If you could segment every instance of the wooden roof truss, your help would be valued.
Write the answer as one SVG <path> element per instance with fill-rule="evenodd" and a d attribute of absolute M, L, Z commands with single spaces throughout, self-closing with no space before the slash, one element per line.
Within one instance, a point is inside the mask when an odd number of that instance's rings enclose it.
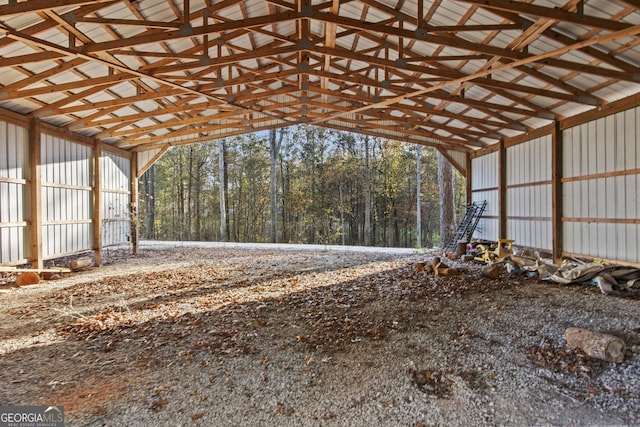
<path fill-rule="evenodd" d="M 42 0 L 10 1 L 0 7 L 0 105 L 127 150 L 140 151 L 304 123 L 357 132 L 448 149 L 469 152 L 546 125 L 555 120 L 581 113 L 638 92 L 640 77 L 640 3 L 635 0 L 561 0 L 533 1 L 485 0 L 214 0 Z"/>

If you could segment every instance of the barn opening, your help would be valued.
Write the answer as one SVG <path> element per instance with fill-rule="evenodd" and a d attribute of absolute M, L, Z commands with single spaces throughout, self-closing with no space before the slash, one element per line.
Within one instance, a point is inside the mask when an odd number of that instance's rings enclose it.
<path fill-rule="evenodd" d="M 565 256 L 594 258 L 606 262 L 640 266 L 640 3 L 636 0 L 27 0 L 0 3 L 0 266 L 30 264 L 39 270 L 49 259 L 90 250 L 99 266 L 105 249 L 122 244 L 137 248 L 139 179 L 172 148 L 304 124 L 435 148 L 464 176 L 466 201 L 488 201 L 476 237 L 491 240 L 506 237 L 528 247 L 550 252 L 555 261 Z M 478 274 L 428 278 L 415 268 L 421 254 L 307 252 L 290 254 L 222 249 L 207 251 L 185 248 L 150 259 L 134 257 L 45 286 L 0 289 L 0 403 L 61 405 L 72 422 L 80 424 L 325 425 L 427 425 L 638 424 L 639 351 L 637 301 L 604 296 L 595 288 L 547 286 L 520 277 L 494 281 Z M 564 345 L 567 326 L 589 327 L 621 336 L 630 348 L 619 364 L 592 359 Z"/>
<path fill-rule="evenodd" d="M 2 195 L 2 263 L 35 262 L 80 250 L 93 249 L 97 255 L 104 246 L 135 241 L 131 218 L 137 203 L 137 180 L 169 147 L 303 123 L 436 147 L 467 177 L 467 200 L 488 200 L 479 238 L 511 237 L 526 246 L 551 251 L 557 260 L 565 253 L 637 264 L 640 229 L 638 222 L 638 68 L 636 40 L 638 11 L 634 2 L 573 1 L 544 4 L 461 1 L 419 2 L 403 5 L 386 2 L 241 2 L 85 1 L 72 0 L 60 2 L 12 2 L 1 6 L 2 108 Z"/>

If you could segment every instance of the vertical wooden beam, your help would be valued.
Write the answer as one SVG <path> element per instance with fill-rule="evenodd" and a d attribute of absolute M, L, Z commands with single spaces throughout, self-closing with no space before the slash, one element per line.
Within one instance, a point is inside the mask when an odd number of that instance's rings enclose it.
<path fill-rule="evenodd" d="M 203 56 L 207 57 L 208 59 L 209 55 L 209 37 L 208 33 L 207 33 L 203 35 Z M 202 25 L 205 31 L 208 30 L 208 26 L 209 18 L 210 14 L 208 10 L 205 9 L 205 10 L 202 17 L 203 21 Z"/>
<path fill-rule="evenodd" d="M 138 184 L 139 179 L 138 172 L 138 153 L 133 153 L 131 160 L 131 191 L 130 195 L 131 227 L 132 250 L 135 255 L 138 251 Z"/>
<path fill-rule="evenodd" d="M 468 152 L 466 155 L 466 177 L 465 175 L 466 181 L 466 204 L 468 205 L 472 203 L 472 161 L 471 157 Z"/>
<path fill-rule="evenodd" d="M 102 175 L 101 159 L 102 155 L 102 143 L 96 142 L 94 147 L 93 166 L 93 240 L 94 262 L 95 266 L 100 266 L 102 262 Z"/>
<path fill-rule="evenodd" d="M 563 150 L 563 134 L 560 126 L 560 122 L 556 120 L 552 137 L 552 150 L 551 152 L 552 160 L 551 164 L 552 170 L 552 248 L 554 263 L 561 264 L 563 245 L 563 228 L 562 217 L 563 213 L 562 204 L 562 190 Z"/>
<path fill-rule="evenodd" d="M 499 234 L 498 238 L 503 239 L 508 238 L 507 233 L 507 166 L 506 149 L 504 139 L 499 140 L 498 159 L 498 198 Z"/>
<path fill-rule="evenodd" d="M 44 267 L 43 262 L 42 222 L 42 199 L 41 152 L 41 137 L 40 120 L 36 118 L 32 118 L 30 129 L 29 128 L 30 178 L 31 184 L 30 188 L 31 222 L 31 240 L 32 244 L 31 248 L 30 261 L 33 268 L 41 269 Z"/>

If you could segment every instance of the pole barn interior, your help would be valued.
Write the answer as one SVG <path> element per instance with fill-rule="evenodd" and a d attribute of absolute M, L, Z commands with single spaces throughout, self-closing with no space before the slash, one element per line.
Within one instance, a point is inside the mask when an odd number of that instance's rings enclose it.
<path fill-rule="evenodd" d="M 535 0 L 531 2 L 499 0 L 55 0 L 11 0 L 0 3 L 0 264 L 13 265 L 29 262 L 41 269 L 45 260 L 93 249 L 99 266 L 103 248 L 124 244 L 136 245 L 137 179 L 172 146 L 300 124 L 310 124 L 435 147 L 467 178 L 467 201 L 488 200 L 476 237 L 488 239 L 511 238 L 519 245 L 549 251 L 557 261 L 564 255 L 589 257 L 640 266 L 640 3 L 636 0 Z"/>

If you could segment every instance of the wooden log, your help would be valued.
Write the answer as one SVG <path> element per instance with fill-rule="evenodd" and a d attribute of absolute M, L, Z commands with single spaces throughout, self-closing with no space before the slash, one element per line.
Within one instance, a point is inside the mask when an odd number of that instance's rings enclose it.
<path fill-rule="evenodd" d="M 28 269 L 30 268 L 22 268 L 7 266 L 0 266 L 0 273 L 5 272 L 11 272 L 15 273 L 16 272 L 20 273 L 25 272 L 34 272 L 39 273 L 43 272 L 60 273 L 67 273 L 71 271 L 70 269 L 66 268 L 46 268 L 40 269 L 34 268 Z"/>
<path fill-rule="evenodd" d="M 494 264 L 490 264 L 483 267 L 482 267 L 481 271 L 482 275 L 491 279 L 498 279 L 500 276 L 501 271 L 499 266 Z"/>
<path fill-rule="evenodd" d="M 433 269 L 432 265 L 418 262 L 416 265 L 416 269 L 419 271 L 427 273 L 433 273 Z"/>
<path fill-rule="evenodd" d="M 434 270 L 436 275 L 439 276 L 449 276 L 458 275 L 463 273 L 467 270 L 463 268 L 447 267 L 448 268 L 437 268 Z"/>
<path fill-rule="evenodd" d="M 60 278 L 60 276 L 55 272 L 47 271 L 43 271 L 41 274 L 42 279 L 45 280 L 56 280 Z"/>
<path fill-rule="evenodd" d="M 432 266 L 434 271 L 440 268 L 448 268 L 448 265 L 442 262 L 440 257 L 435 257 L 432 262 Z"/>
<path fill-rule="evenodd" d="M 615 363 L 621 363 L 624 359 L 626 346 L 623 340 L 617 337 L 585 329 L 572 327 L 565 330 L 565 335 L 568 345 L 578 348 L 585 352 L 588 356 Z"/>
<path fill-rule="evenodd" d="M 24 272 L 19 275 L 16 280 L 16 284 L 19 286 L 23 286 L 28 285 L 37 284 L 40 282 L 40 278 L 38 274 L 34 272 Z"/>
<path fill-rule="evenodd" d="M 456 253 L 457 257 L 459 258 L 466 254 L 466 251 L 468 242 L 464 241 L 459 241 L 457 242 Z"/>
<path fill-rule="evenodd" d="M 76 271 L 85 268 L 90 267 L 92 263 L 92 260 L 88 257 L 82 257 L 77 259 L 70 262 L 69 264 L 69 268 L 74 271 Z"/>

